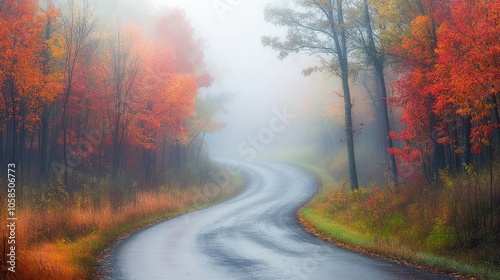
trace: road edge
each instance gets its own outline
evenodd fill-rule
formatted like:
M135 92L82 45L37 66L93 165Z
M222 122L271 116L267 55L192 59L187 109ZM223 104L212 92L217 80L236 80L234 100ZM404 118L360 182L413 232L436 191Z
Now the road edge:
M451 277L458 279L483 279L475 277L482 277L480 276L464 275L457 272L452 268L446 267L439 267L429 266L417 259L412 259L409 257L396 254L392 255L385 252L381 252L375 248L370 242L349 242L336 235L334 231L329 231L329 234L323 231L316 226L304 216L304 212L311 206L311 210L315 199L319 199L327 183L325 181L325 174L320 174L325 171L318 168L294 162L288 162L289 164L294 165L303 170L315 178L318 185L318 189L316 193L313 197L297 210L296 215L300 225L308 232L316 237L336 246L344 248L348 250L391 262L413 268L420 269L439 275ZM342 225L335 225L343 228L347 231ZM357 237L364 238L361 235ZM333 183L332 179L329 183Z
M107 262L112 256L112 252L126 239L132 235L144 229L148 228L157 224L180 216L192 212L212 207L230 200L238 196L245 191L247 184L247 178L243 172L238 172L235 174L230 174L232 182L235 182L235 186L233 186L234 192L226 197L220 197L199 205L194 204L178 211L174 213L167 213L161 214L151 220L140 222L142 221L137 222L139 225L122 232L115 233L108 237L103 237L106 239L104 245L95 250L99 252L93 257L91 270L87 274L87 279L108 279L109 274L105 271L108 267L109 263Z

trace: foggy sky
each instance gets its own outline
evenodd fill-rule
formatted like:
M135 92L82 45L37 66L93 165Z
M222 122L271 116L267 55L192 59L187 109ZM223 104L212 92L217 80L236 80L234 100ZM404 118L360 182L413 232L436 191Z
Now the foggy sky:
M288 113L296 116L285 128L274 133L273 141L265 144L265 151L275 148L285 148L302 138L299 129L306 121L311 112L307 107L307 99L314 99L317 94L327 94L332 86L333 81L319 74L305 78L300 71L313 63L317 60L306 55L292 55L281 62L277 57L277 53L271 49L262 47L261 37L267 35L282 35L286 32L264 21L263 9L270 0L215 1L209 0L173 1L151 0L151 8L158 9L176 7L182 8L196 31L196 35L204 40L206 61L209 72L215 77L212 87L202 90L202 93L228 93L236 95L229 106L229 114L218 117L227 124L226 128L219 133L212 134L208 138L210 153L215 156L239 155L238 146L249 137L258 137L260 132L269 128L270 123L275 115L275 109L282 113L285 109ZM230 3L238 3L229 10L223 10ZM222 7L221 11L216 9L217 4ZM268 139L265 131L261 136Z
M266 151L278 148L285 149L306 141L308 136L301 128L310 126L312 115L322 115L316 108L320 96L331 94L331 89L338 86L338 82L321 74L303 77L301 70L316 63L317 59L304 54L292 55L281 61L277 58L277 53L269 48L263 48L260 37L268 35L285 35L286 31L266 22L263 14L266 4L278 1L264 0L111 0L97 2L100 17L105 19L106 23L114 21L122 22L128 18L146 25L152 23L151 19L166 9L179 8L184 10L195 31L195 37L203 40L205 59L208 71L214 78L213 86L201 90L199 94L214 94L223 93L235 95L228 107L229 113L218 117L227 127L220 132L206 136L211 156L242 156L238 149L244 141L248 141L249 137L258 137L261 130L267 130L275 115L274 111L287 112L296 116L285 128L274 134L271 142L264 145ZM342 105L342 99L338 98L334 101ZM269 138L265 131L261 136Z

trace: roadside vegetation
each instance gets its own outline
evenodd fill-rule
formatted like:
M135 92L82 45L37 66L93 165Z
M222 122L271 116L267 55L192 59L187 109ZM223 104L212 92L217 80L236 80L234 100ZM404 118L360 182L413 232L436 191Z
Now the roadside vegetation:
M390 258L451 272L487 278L500 278L500 104L499 37L500 6L498 2L473 0L413 1L396 0L386 1L297 1L289 5L268 5L264 13L266 21L288 31L286 36L263 36L262 44L276 51L280 60L297 53L320 58L302 71L305 76L318 72L338 78L331 90L307 105L315 107L311 112L323 112L311 125L311 133L305 141L313 148L300 151L305 157L294 155L301 165L309 163L336 179L336 183L321 180L323 187L317 197L298 213L304 224L312 231L355 249L366 250Z
M179 171L179 176L171 177L162 184L154 186L144 186L133 180L117 183L108 178L82 178L80 191L69 194L59 185L50 185L39 189L26 191L18 200L23 204L19 205L17 236L18 243L16 272L8 275L8 279L93 279L98 262L99 253L110 243L126 234L152 223L221 202L239 193L245 184L242 174L231 174L225 182L210 181L210 185L201 184L209 174L230 174L221 166L206 162L206 166L192 166ZM188 170L209 170L207 174ZM182 178L190 172L188 180ZM6 245L4 239L1 248Z
M309 203L298 212L301 223L311 232L321 237L348 248L415 266L420 266L457 276L474 277L481 279L500 279L500 231L500 192L497 188L500 184L500 174L497 168L491 183L488 172L469 169L465 175L451 176L443 171L441 177L444 185L438 187L408 182L397 187L384 187L372 186L351 191L345 181L337 183L322 169L308 166L304 168L316 176L321 185L320 191Z
M221 201L236 194L243 185L240 175L223 184L211 175L222 168L210 162L205 141L205 135L219 130L225 125L216 119L230 98L223 94L200 94L201 89L211 86L212 77L206 68L201 41L184 12L178 9L170 9L148 17L144 16L145 10L135 9L132 17L123 17L114 24L104 24L123 14L127 6L108 1L97 6L88 0L66 1L9 0L0 2L0 155L0 186L9 186L2 190L0 205L0 219L6 223L16 223L11 231L5 226L0 227L0 276L12 279L75 279L92 278L98 254L103 247L123 234L147 224ZM7 196L16 203L8 205Z

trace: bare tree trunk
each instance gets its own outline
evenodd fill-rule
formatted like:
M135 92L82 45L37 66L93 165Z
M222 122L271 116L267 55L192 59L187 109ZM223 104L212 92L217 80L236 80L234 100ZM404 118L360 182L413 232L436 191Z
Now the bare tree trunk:
M16 107L15 92L14 83L11 76L10 76L9 81L9 86L11 102L12 110L11 138L11 145L12 149L11 158L12 161L15 161L17 156L16 152L17 138L17 132L16 134L17 128L17 121L16 123L17 115Z
M162 138L162 148L161 165L160 170L161 168L161 173L163 173L166 171L168 159L167 158L168 153L167 152L167 140L166 135L163 135Z
M354 140L352 118L352 105L350 97L350 91L348 81L347 73L342 75L342 79L344 98L345 122L345 126L347 145L349 171L351 183L351 190L355 190L359 188L357 174L355 158Z
M466 116L468 117L463 118L463 124L464 130L463 132L464 150L463 154L464 158L463 162L467 165L471 164L472 160L471 151L470 135L471 131L471 124L470 117Z
M201 159L200 158L201 151L203 147L205 137L206 133L203 133L200 142L198 149L197 156L197 160Z
M33 147L35 136L35 132L34 130L31 134L29 147L27 156L26 165L26 169L27 178L31 177L30 176L31 159L33 156Z
M341 71L341 75L344 99L345 123L346 138L347 142L348 163L350 178L351 190L355 190L359 188L356 166L354 142L354 129L352 121L352 106L350 94L348 60L346 36L345 31L343 28L344 21L343 17L342 0L337 0L337 6L338 26L333 20L333 9L330 10L331 16L330 18L332 33L337 35L335 42L338 53L338 58ZM339 26L341 30L337 30Z
M359 188L356 166L352 114L352 107L349 82L349 63L348 58L349 52L346 35L348 26L344 21L343 0L332 0L328 1L294 1L303 10L297 11L292 10L289 8L272 8L266 9L266 20L267 20L278 26L289 26L289 31L287 38L282 43L278 37L263 37L262 41L265 46L269 46L279 51L278 57L282 59L291 53L304 52L311 54L322 54L329 57L322 60L320 68L315 67L306 69L303 73L308 74L315 71L327 71L341 78L343 90L345 117L345 128L347 147L349 172L351 189L355 190ZM310 13L304 11L310 9L315 10Z
M48 162L52 163L53 162L58 159L58 145L57 145L59 134L59 127L57 126L53 126L52 128L52 132L53 136L50 145L50 150L48 156Z
M48 172L47 151L49 132L49 119L52 106L50 105L44 105L41 118L41 124L39 134L39 146L38 177L42 178L46 177ZM49 71L50 52L45 46L43 56L44 54L44 63L43 67L44 75L48 75ZM45 32L45 38L46 40L50 39L52 31L51 29L52 27L51 18L47 17L46 27ZM48 13L53 7L52 0L48 0L46 8Z
M22 186L24 178L26 177L26 156L25 158L26 150L26 144L25 146L26 138L26 131L25 118L26 114L25 110L25 106L24 104L20 106L19 115L22 119L21 121L20 119L18 138L18 146L19 144L18 152L18 156L17 161L19 168L20 173L18 173L19 180L20 184L18 185Z
M1 164L0 170L4 170L2 168L6 165L5 160L4 139L4 132L2 131L0 131L0 166Z
M65 96L63 106L62 123L61 121L62 126L63 140L63 155L64 167L63 171L64 177L64 187L68 189L68 174L67 170L68 166L68 159L67 150L68 146L67 139L67 113L69 96L71 91L71 82L68 82L68 84L67 88L65 92Z
M386 139L387 139L387 145L388 149L393 149L393 142L391 137L388 136L391 130L387 102L387 89L385 79L383 62L379 55L374 39L373 32L369 10L369 6L367 0L364 0L364 13L365 27L367 32L368 38L368 56L375 69L375 73L380 89L380 112L382 115L382 121ZM396 160L394 155L389 153L390 165L392 176L393 181L397 186L398 180Z
M69 18L63 18L64 36L67 51L65 65L65 73L66 85L64 93L62 119L63 146L64 174L64 183L65 187L68 187L68 156L67 152L68 148L68 114L69 100L71 94L76 65L82 50L87 42L90 35L93 31L95 26L95 21L92 20L93 16L93 12L86 0L82 0L82 4L80 8L75 4L75 0L69 0Z
M47 152L49 133L49 119L50 111L49 106L45 106L42 114L41 123L39 134L39 161L38 174L40 178L47 176L48 167L47 156Z
M117 37L110 41L110 49L111 59L110 63L112 75L112 88L111 97L108 102L112 102L112 107L108 109L108 117L113 120L111 124L113 157L112 166L112 176L113 180L117 180L117 175L120 169L122 161L125 156L124 152L125 140L128 130L129 125L134 117L134 112L130 111L133 106L128 103L137 98L135 88L136 80L140 66L139 58L132 53L132 48L133 40L130 38L122 38L121 31L118 30Z
M494 124L496 124L500 125L500 119L499 108L500 104L497 102L497 98L493 93L492 98L492 103L493 107L491 110L492 120ZM496 143L497 147L495 147L496 153L500 153L500 127L494 128L494 132L492 144L493 148L494 147Z
M101 176L101 166L102 158L103 146L105 142L104 140L106 135L105 134L105 128L103 123L102 132L102 139L99 144L99 149L98 162L97 175L98 177Z

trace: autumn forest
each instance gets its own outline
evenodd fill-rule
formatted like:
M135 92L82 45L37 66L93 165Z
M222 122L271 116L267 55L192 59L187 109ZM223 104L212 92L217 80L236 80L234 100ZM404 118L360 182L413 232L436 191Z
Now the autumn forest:
M316 177L321 188L308 205L296 211L303 228L357 250L430 268L455 277L500 278L500 94L500 2L493 0L344 0L326 1L298 0L285 2L259 1L267 5L261 12L263 23L273 27L259 33L261 48L273 55L275 65L306 56L308 65L301 70L305 80L316 77L337 81L338 92L328 97L337 107L339 117L331 118L322 91L304 98L315 99L314 110L308 111L315 124L297 131L311 147L305 156L300 147L291 147L278 159L301 167ZM143 23L126 18L112 21L102 17L93 0L42 1L30 0L0 0L0 166L2 187L0 219L17 218L15 230L1 229L1 276L20 279L90 279L99 276L99 260L110 243L143 226L230 199L244 191L249 172L225 172L222 163L212 160L210 135L224 130L226 124L219 118L226 113L231 119L233 95L221 91L216 94L202 92L215 84L219 74L206 58L206 46L186 11L172 6ZM230 1L208 1L214 15L234 17L252 4L235 4ZM380 172L369 171L365 158L375 159ZM360 124L360 116L369 115L367 124ZM217 138L217 145L233 147ZM259 110L250 106L234 110Z
M136 25L125 23L112 30L99 29L91 7L70 3L67 14L63 14L49 1L46 7L40 8L36 1L3 1L2 6L2 138L2 154L3 166L9 159L16 158L22 178L60 179L69 190L74 187L71 174L74 169L85 170L99 176L109 171L116 180L119 172L138 170L146 180L152 180L159 170L171 165L178 166L188 156L186 147L193 147L189 156L199 156L202 134L218 125L211 123L209 112L201 112L202 100L195 104L197 88L210 86L211 77L204 69L202 51L192 35L192 29L181 11L173 11L160 19L154 32L161 35L152 40ZM198 117L204 121L194 119L197 104L200 108ZM174 30L171 22L176 22Z

